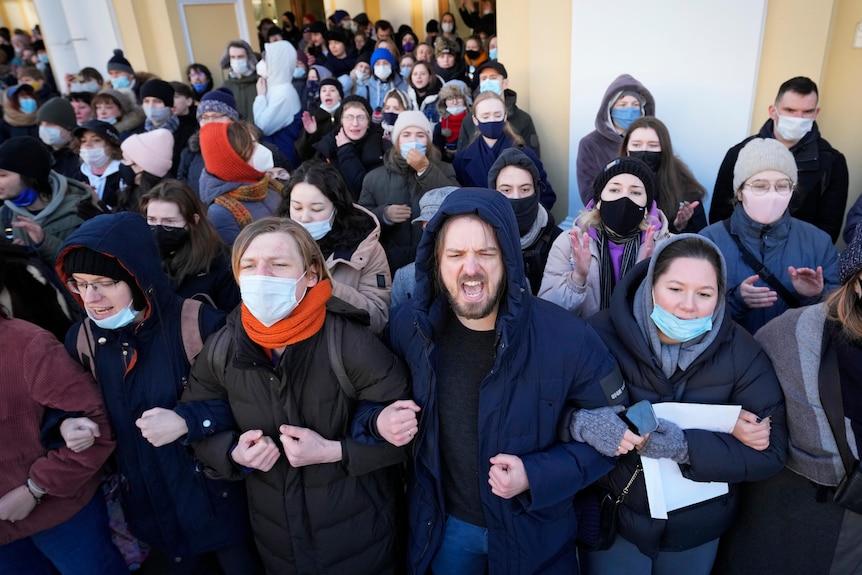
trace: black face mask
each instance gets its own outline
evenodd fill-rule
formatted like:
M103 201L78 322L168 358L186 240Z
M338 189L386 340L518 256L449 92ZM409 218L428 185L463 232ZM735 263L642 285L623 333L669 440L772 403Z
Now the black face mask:
M121 163L118 169L118 173L121 181L125 184L126 187L133 187L135 184L135 179L136 175L134 171L131 166Z
M469 59L474 60L475 60L480 56L481 52L476 50L467 50L466 49L465 54Z
M619 236L626 236L636 231L641 222L645 216L646 207L641 207L636 204L628 197L623 197L616 200L610 201L606 201L602 200L599 209L600 216L605 227L610 231Z
M631 157L641 160L651 169L653 173L657 173L658 170L661 163L661 152L651 151L632 151L627 154Z
M509 202L512 207L515 214L520 236L524 236L529 232L535 221L538 213L539 204L538 197L538 193L534 192L530 197L515 199L509 198Z
M153 233L159 248L161 258L168 258L185 245L189 239L189 232L186 228L162 226L163 225L151 225L150 228Z

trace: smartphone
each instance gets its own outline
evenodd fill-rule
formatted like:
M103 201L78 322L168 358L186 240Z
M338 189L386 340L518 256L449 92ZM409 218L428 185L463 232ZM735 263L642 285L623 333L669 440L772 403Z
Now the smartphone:
M656 430L658 426L658 422L655 413L651 404L648 400L642 400L619 414L620 418L624 420L632 432L642 436L645 434L650 433Z

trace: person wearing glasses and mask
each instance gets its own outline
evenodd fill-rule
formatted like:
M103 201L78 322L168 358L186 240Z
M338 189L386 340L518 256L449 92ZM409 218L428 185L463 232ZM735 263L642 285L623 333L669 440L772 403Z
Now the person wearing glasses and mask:
M838 286L838 254L828 234L813 225L791 216L788 207L797 189L797 165L792 154L784 144L773 138L755 138L747 143L739 153L733 172L736 205L729 219L712 224L700 232L718 245L728 265L726 289L728 305L734 320L752 333L788 309L819 303L823 296Z

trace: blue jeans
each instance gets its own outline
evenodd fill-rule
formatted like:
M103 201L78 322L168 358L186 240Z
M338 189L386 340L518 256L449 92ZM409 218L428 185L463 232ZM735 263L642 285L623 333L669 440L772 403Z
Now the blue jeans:
M436 575L480 575L487 572L488 566L488 532L487 528L480 527L463 521L451 515L446 520L442 542L431 564L431 571Z
M582 575L615 575L619 574L634 575L709 575L716 557L719 540L716 539L694 548L683 551L660 551L654 561L641 553L637 547L618 534L613 544L607 550L590 552L580 551L580 566Z
M53 575L58 571L63 575L91 575L96 573L107 575L128 575L129 571L125 562L111 540L105 503L101 491L97 491L91 501L77 513L61 524L28 537L0 546L0 575Z

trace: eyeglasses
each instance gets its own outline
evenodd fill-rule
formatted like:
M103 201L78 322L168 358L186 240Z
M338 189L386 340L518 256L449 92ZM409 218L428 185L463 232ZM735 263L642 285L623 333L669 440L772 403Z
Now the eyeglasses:
M107 292L115 290L117 285L121 280L106 280L88 283L84 282L79 282L73 279L69 279L66 283L68 287L73 293L81 295L85 292L87 287L92 288L96 293L103 292Z
M192 72L188 74L190 78L206 78L206 76L205 74L201 72L199 73Z
M175 232L179 230L185 230L187 227L185 223L181 225L171 224L160 224L152 223L148 222L148 226L150 227L151 231L155 231L157 228L161 228L163 230L168 233Z
M204 122L213 121L217 121L222 119L226 117L226 114L210 113L203 113L199 119L199 121L206 121Z
M362 124L366 123L370 120L367 115L346 115L341 117L345 124L351 124L355 123L358 124Z
M749 188L754 195L758 196L762 196L769 192L770 189L775 189L776 192L781 195L789 195L795 188L793 182L788 179L774 182L770 182L766 180L756 180L748 183L743 186Z

